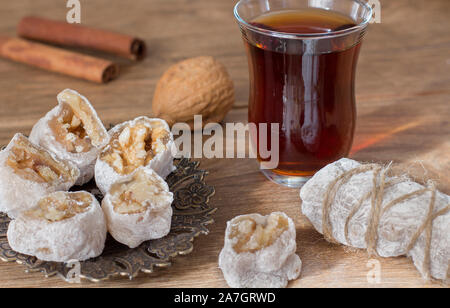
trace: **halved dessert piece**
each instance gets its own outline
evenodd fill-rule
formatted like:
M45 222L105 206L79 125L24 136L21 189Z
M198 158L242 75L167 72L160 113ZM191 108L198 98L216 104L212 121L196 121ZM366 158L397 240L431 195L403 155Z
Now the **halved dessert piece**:
M98 155L103 148L109 141L109 136L106 130L93 107L86 98L75 91L67 89L57 95L58 105L37 122L33 128L30 136L30 140L52 152L59 158L73 162L80 169L81 175L76 185L81 185L89 181L94 176L94 166Z
M285 214L278 211L267 216L262 216L258 214L252 214L239 216L228 222L225 237L225 244L219 256L219 265L229 286L240 288L277 288L286 287L289 280L297 279L300 274L302 263L299 257L295 254L296 248L296 232L294 222Z
M40 198L52 192L60 190L67 190L74 185L78 178L80 173L77 167L70 163L57 159L44 149L31 143L23 134L16 134L5 149L0 152L0 211L7 213L9 217L14 218L19 212L33 207Z
M9 244L14 251L28 255L34 256L43 261L66 262L74 260L83 261L100 255L104 248L107 232L104 215L98 202L92 194L84 191L76 192L57 192L50 194L39 200L35 207L22 213L9 224L7 235Z
M173 194L169 190L167 183L154 171L151 169L141 167L132 175L127 179L114 184L106 195L102 202L102 206L106 219L109 233L119 242L133 248L137 247L143 242L148 240L162 238L168 234L171 226Z
M173 165L174 151L174 145L173 136L168 125L164 120L158 119L153 119L143 116L130 121L124 122L112 128L109 132L111 138L109 144L100 154L95 167L95 177L97 185L104 194L108 192L112 184L126 178L134 172L140 167L147 167L152 169L164 178L175 169Z

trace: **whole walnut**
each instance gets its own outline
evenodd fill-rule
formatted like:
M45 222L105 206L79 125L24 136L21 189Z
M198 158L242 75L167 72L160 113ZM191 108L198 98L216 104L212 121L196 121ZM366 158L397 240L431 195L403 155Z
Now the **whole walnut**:
M232 81L224 66L212 57L208 56L203 56L185 60L170 67L162 76L157 85L154 96L152 107L153 115L167 121L170 125L181 122L189 124L192 130L194 127L194 115L203 115L203 125L220 122L231 109L234 103L234 86Z

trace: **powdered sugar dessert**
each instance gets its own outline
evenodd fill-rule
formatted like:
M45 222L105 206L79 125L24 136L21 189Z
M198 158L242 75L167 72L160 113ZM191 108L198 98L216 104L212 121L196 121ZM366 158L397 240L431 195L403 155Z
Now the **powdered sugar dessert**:
M225 237L225 244L219 256L219 265L229 286L237 288L279 288L286 287L289 280L297 279L300 275L302 263L299 256L295 254L296 248L296 232L294 222L285 214L278 211L267 216L252 214L239 216L228 222Z
M388 176L388 167L376 164L362 164L354 160L344 158L328 165L315 174L301 189L302 211L318 231L324 234L327 240L358 248L367 249L371 254L383 257L394 257L404 255L411 256L416 267L425 278L434 278L448 281L450 272L450 197L436 190L432 184L426 187L413 181L407 177Z
M103 148L109 141L109 136L95 110L86 98L73 90L67 89L57 95L58 105L49 112L35 124L30 135L30 140L55 154L58 158L72 162L80 169L80 176L76 185L81 185L91 180L94 174L94 166L98 155Z
M97 185L104 195L108 192L112 184L123 179L127 178L132 174L140 167L150 168L157 172L161 177L165 178L175 169L173 165L173 153L174 145L173 136L168 125L164 120L158 119L153 119L143 116L130 121L125 122L116 126L109 131L111 139L109 143L102 152L97 160L95 167L95 177Z
M151 169L141 167L127 179L115 183L102 201L102 207L106 217L108 230L113 237L119 242L133 248L137 247L143 242L148 240L162 238L168 234L171 226L173 194L170 192L167 184L156 172Z
M39 199L49 193L61 190L67 190L74 185L78 178L80 173L77 167L70 163L58 159L42 148L33 144L23 134L16 134L5 149L0 152L0 211L8 214L9 217L14 218L21 211L26 210L34 206Z
M36 207L21 213L17 218L10 223L7 235L9 244L14 251L28 255L34 256L43 261L66 262L73 260L83 261L100 255L103 251L107 232L104 215L98 202L92 194L80 190L79 192L55 192L39 200Z

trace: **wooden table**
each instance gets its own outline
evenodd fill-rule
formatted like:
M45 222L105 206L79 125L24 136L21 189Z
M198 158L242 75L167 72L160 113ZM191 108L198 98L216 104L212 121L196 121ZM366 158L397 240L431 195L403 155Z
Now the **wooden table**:
M247 62L238 28L234 21L232 10L235 1L214 0L135 0L131 2L103 0L82 1L82 23L142 36L148 42L149 56L141 64L120 60L123 73L118 80L106 85L98 85L46 72L0 59L0 144L6 144L15 132L28 133L35 122L56 104L55 95L64 88L76 89L91 99L105 123L116 123L142 115L151 115L151 103L156 82L169 65L188 57L213 55L226 65L236 85L237 100L234 108L225 120L229 122L245 122L247 117L248 81ZM358 126L352 157L359 160L387 162L393 160L410 171L420 179L431 178L438 180L440 191L450 193L450 72L450 0L399 0L393 1L382 0L382 23L371 26L360 56L357 78ZM301 278L289 284L294 287L440 287L438 283L424 282L407 257L381 259L381 284L369 284L367 278L369 257L363 252L329 244L323 238L300 213L299 191L271 184L258 170L254 161L247 159L201 159L201 166L211 172L206 181L216 187L216 196L211 200L218 209L209 235L199 237L195 242L195 249L190 255L176 258L171 268L159 270L151 276L140 274L133 282L121 277L99 284L84 282L81 286L122 287L227 287L216 260L222 246L226 222L236 215L255 212L267 214L275 210L284 211L295 220L298 236L298 253L305 264ZM3 2L0 12L0 33L14 35L16 24L22 16L33 13L52 18L64 20L66 12L65 1L53 0L19 0ZM0 287L70 286L58 278L43 279L41 273L26 274L22 265L0 263Z

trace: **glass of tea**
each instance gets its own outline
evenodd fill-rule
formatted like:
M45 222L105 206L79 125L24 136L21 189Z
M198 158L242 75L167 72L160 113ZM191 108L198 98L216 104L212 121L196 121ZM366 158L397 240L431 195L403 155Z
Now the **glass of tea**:
M276 167L261 170L271 181L291 187L300 187L316 172L326 165L348 155L352 144L355 127L356 114L355 97L355 72L362 40L372 15L372 8L363 1L355 0L242 0L235 6L235 14L242 33L248 57L250 78L250 85L248 119L256 127L253 147L257 149L258 160L263 163L274 158L261 155L260 143L278 146L278 151L270 151L278 154ZM270 125L274 123L278 134L273 134L274 125Z

